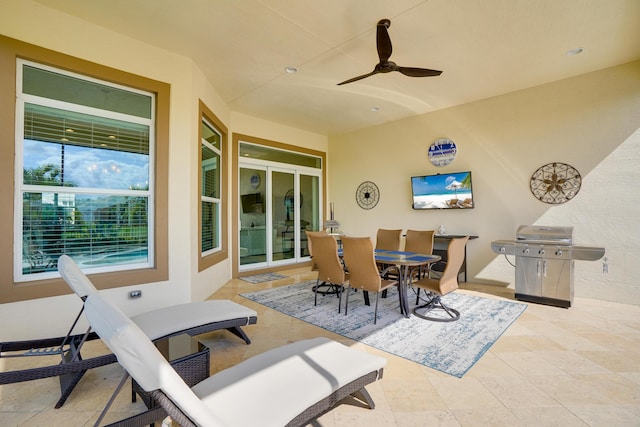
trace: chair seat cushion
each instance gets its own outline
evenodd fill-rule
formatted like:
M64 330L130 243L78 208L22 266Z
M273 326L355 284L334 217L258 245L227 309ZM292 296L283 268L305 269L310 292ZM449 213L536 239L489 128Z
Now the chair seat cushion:
M385 358L358 351L326 338L316 338L297 342L268 351L220 372L193 387L193 391L216 416L226 424L236 426L283 426L306 409L345 385L365 375L383 368L386 363Z
M249 318L258 316L255 311L244 306L228 300L206 300L208 301L195 302L175 305L130 317L144 332L152 341L206 324L234 319L240 319L238 326L249 324ZM246 319L245 323L242 319Z
M427 277L416 281L412 281L411 285L417 287L442 295L440 291L439 284L439 280L430 278Z

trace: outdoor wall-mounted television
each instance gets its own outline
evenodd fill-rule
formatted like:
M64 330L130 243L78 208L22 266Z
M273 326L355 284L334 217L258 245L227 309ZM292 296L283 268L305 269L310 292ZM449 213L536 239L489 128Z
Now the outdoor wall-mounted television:
M262 193L253 193L241 195L241 201L242 209L243 213L263 213L263 200Z
M468 209L474 207L471 174L470 170L465 172L448 173L420 176L411 177L413 209Z

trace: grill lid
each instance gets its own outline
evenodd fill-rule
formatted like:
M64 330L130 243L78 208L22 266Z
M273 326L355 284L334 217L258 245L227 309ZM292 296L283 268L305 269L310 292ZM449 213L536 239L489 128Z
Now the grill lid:
M572 245L572 237L573 227L569 226L549 226L527 225L521 225L518 229L516 235L517 242L543 242L557 244L561 244Z

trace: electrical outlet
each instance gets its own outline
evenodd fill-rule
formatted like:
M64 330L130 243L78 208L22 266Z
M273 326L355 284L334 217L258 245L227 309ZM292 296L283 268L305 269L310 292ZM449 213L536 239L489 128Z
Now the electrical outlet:
M136 291L131 291L129 294L129 298L134 299L132 298L137 298L141 297L142 293L140 290L134 290Z

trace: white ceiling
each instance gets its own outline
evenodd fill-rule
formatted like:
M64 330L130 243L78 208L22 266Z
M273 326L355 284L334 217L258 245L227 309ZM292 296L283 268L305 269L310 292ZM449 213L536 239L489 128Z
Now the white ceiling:
M44 5L193 59L232 110L318 133L332 135L478 100L558 80L640 59L640 0L247 0L36 0ZM394 47L391 60L402 66L444 70L440 77L412 78L397 73L379 74L347 85L337 86L339 82L371 71L378 61L375 40L376 23L382 18L391 18L390 36ZM571 56L565 52L578 47L585 49L582 54ZM285 74L285 66L296 66L297 74Z

